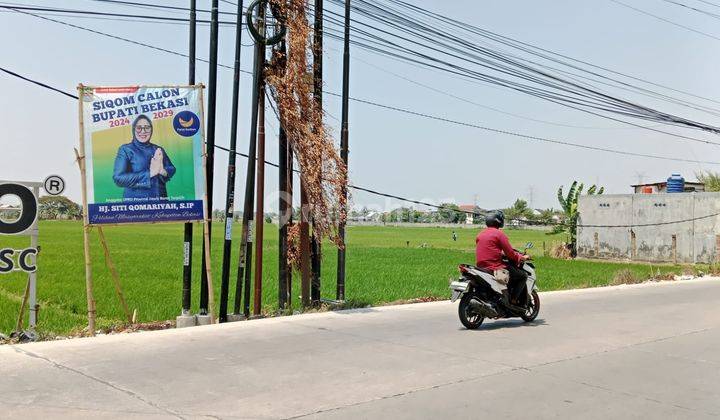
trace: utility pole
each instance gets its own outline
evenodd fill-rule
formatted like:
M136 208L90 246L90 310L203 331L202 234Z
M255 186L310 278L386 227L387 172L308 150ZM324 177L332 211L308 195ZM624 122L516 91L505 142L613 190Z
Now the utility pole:
M346 0L345 5L344 34L343 69L342 111L341 152L341 157L346 166L348 165L348 148L349 138L348 117L349 95L349 65L350 53L349 49L350 31L350 0ZM336 299L341 301L345 300L345 273L346 253L345 230L345 221L340 219L339 228L339 236L344 248L338 249L337 278L337 282ZM347 199L347 177L343 189L344 198ZM345 203L341 213L346 211L347 204Z
M207 238L208 243L207 250L211 249L211 227L213 207L213 189L215 134L217 79L218 34L219 30L218 17L218 0L212 0L209 63L207 131L206 170L207 205L208 217L207 227L208 231ZM207 258L202 258L201 280L200 315L209 322L212 318L212 314L208 314L208 293L213 293L213 291L209 291L207 285L207 277L206 260L210 257L208 254ZM203 252L205 252L206 246L203 240Z
M531 210L535 207L533 207L534 199L534 191L535 187L531 185L531 186L528 187L529 193L529 206Z
M177 320L176 325L180 326L191 326L195 325L195 318L191 316L191 293L192 273L193 223L185 222L184 227L183 252L183 276L182 299L182 308L181 315ZM189 34L188 63L188 85L195 85L196 37L196 0L190 0Z
M322 114L323 110L322 105L323 75L322 65L323 53L323 0L315 0L314 5L315 14L314 25L313 48L313 67L314 97L316 112L320 113L321 117L320 123L322 124ZM312 272L311 292L310 292L312 304L319 307L321 296L321 239L316 236L316 232L313 219L313 230L311 238ZM321 126L315 129L320 130Z
M308 218L309 214L309 209L308 198L306 192L306 184L301 177L300 188L301 203L300 212L300 260L301 282L301 290L302 306L305 307L309 306L310 302L311 265L310 256L311 251L310 247L309 228Z
M250 281L252 261L253 239L253 210L256 164L259 103L259 96L265 62L265 45L256 41L255 48L251 121L250 135L243 216L242 235L242 242L239 256L238 271L236 283L235 310L236 315L240 313L240 298L243 297L243 313L245 317L250 317ZM265 14L265 7L262 3L258 9L258 22L262 28L264 24Z
M288 225L292 218L292 198L290 185L292 178L292 170L289 165L292 158L289 149L286 133L281 122L280 123L279 136L278 140L279 146L279 193L280 197L279 204L279 240L278 295L279 309L281 312L289 307L291 301L289 276L291 271L288 265ZM284 57L286 54L286 44L283 40L280 45L280 52ZM280 104L278 102L278 111L281 117L283 111Z
M227 310L228 312L229 282L230 262L232 246L232 226L234 219L234 202L236 167L236 149L238 125L238 117L239 95L241 48L243 7L243 0L239 0L237 8L235 48L235 59L234 63L231 126L230 145L229 149L226 197L225 218L225 233L222 264L221 289L220 300L219 319L220 323L228 321Z
M288 282L289 267L288 266L288 226L292 209L292 202L289 196L288 173L288 145L285 131L281 124L279 135L279 189L280 193L279 208L279 237L278 294L279 310L282 311L286 309L290 301Z
M264 180L265 158L265 88L264 77L260 76L260 82L258 104L259 111L258 120L258 159L256 205L256 230L254 288L253 311L253 315L257 316L261 314L262 302L262 290L264 227ZM263 44L263 55L265 52L265 48Z
M287 200L289 208L288 215L288 225L293 224L293 212L294 210L293 205L294 183L294 161L292 145L288 140L287 149ZM292 275L293 277L292 267L287 263L287 259L286 257L287 274L287 278L286 282L287 286L286 294L287 298L287 307L292 308ZM285 243L287 246L287 235Z

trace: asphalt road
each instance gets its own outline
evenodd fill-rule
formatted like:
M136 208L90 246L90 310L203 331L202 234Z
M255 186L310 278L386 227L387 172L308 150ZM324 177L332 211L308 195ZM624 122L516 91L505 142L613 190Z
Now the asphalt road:
M463 330L457 318L456 304L442 302L298 316L195 328L0 347L0 418L251 418L365 419L592 418L708 418L720 416L720 280L712 279L541 294L542 305L539 319L529 325L515 320L488 322L478 331Z

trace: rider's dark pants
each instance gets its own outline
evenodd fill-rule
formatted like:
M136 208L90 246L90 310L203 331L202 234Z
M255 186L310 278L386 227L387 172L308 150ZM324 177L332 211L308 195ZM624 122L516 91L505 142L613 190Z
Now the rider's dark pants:
M522 295L525 291L528 274L522 269L518 267L511 263L506 266L509 273L510 278L508 286L511 298L520 303L523 302Z

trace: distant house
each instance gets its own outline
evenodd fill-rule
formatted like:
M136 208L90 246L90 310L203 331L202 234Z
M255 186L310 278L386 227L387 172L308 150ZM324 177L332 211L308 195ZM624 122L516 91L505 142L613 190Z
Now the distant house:
M534 217L538 218L541 216L542 216L544 210L542 209L533 209L532 212ZM561 218L558 214L554 214L550 219L554 222L558 222L562 219Z
M0 215L8 219L14 219L20 215L21 207L22 206L10 204L4 204L0 203Z
M348 216L348 221L357 222L376 222L380 220L381 214L375 211L371 211L365 214L357 214Z
M458 205L459 209L465 213L465 224L473 224L475 221L475 216L479 217L484 211L478 207L472 204L468 204L464 205Z
M633 188L635 194L650 194L667 193L667 181L661 182L631 185L631 188ZM705 192L705 184L700 182L691 182L685 181L685 192Z

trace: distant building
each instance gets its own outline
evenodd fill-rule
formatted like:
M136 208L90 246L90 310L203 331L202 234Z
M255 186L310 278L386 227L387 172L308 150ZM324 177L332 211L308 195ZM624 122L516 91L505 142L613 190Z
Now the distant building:
M542 215L544 210L542 209L532 209L533 216L536 218L540 218ZM551 218L549 219L554 222L558 222L562 219L561 218L558 214L553 214Z
M635 194L650 194L667 193L667 181L660 182L643 184L630 185L633 189ZM691 182L685 181L684 186L685 192L705 192L705 184L700 182Z
M473 224L476 216L480 216L485 211L474 205L470 204L464 205L458 205L459 209L465 213L465 224Z
M9 219L14 219L20 215L21 207L22 206L10 204L4 204L0 203L0 216Z
M577 252L579 257L677 263L720 263L720 193L716 192L693 193L598 195L580 195L578 202Z
M375 222L379 221L382 215L375 211L370 211L365 214L356 214L348 216L348 221L357 222Z

